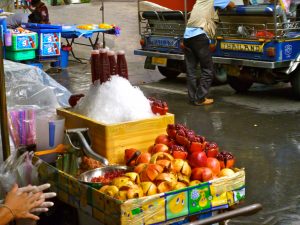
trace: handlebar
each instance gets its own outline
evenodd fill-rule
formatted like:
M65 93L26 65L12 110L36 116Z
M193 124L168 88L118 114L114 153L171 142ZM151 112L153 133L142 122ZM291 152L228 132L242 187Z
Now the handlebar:
M254 204L240 208L220 214L216 215L209 218L203 219L198 221L185 224L186 225L208 225L219 222L229 219L234 218L240 216L248 216L252 215L256 213L262 209L262 205L257 203L255 204Z

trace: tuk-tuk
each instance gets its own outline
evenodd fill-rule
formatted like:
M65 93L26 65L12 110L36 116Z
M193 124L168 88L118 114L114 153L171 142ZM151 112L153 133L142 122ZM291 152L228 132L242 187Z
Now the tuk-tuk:
M248 5L237 5L234 9L219 11L219 21L215 39L211 40L210 49L213 55L216 71L216 79L221 81L227 79L227 81L232 88L239 92L247 91L253 83L274 84L278 82L290 82L294 96L300 100L300 72L298 67L300 58L300 6L297 1L285 0L271 0L267 1L259 0L250 0ZM186 23L190 13L186 10L180 11L176 10L162 11L145 11L139 10L139 16L141 40L141 49L135 50L135 54L147 56L145 64L145 68L155 68L156 65L161 74L169 78L173 78L186 71L185 67L182 41ZM188 0L183 0L186 7Z

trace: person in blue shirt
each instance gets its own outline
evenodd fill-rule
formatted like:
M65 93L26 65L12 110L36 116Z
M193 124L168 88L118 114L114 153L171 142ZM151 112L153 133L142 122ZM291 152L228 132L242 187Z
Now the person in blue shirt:
M229 0L197 0L192 10L184 35L185 57L187 69L187 86L189 99L192 104L197 105L207 105L211 104L215 101L207 97L214 75L214 68L211 53L209 49L209 39L214 37L216 28L216 24L218 21L217 9L231 8L235 7L235 4ZM201 67L201 76L199 82L197 81L196 68L199 63Z

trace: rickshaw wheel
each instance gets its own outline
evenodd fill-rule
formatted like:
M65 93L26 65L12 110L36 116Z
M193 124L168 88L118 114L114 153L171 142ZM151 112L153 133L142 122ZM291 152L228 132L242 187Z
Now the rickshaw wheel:
M227 75L227 81L230 86L235 90L238 92L245 92L252 86L253 82L249 80L240 78L239 77Z
M169 79L174 79L178 76L179 76L181 72L173 69L171 68L158 66L158 69L160 73L164 76Z
M300 100L300 71L298 68L293 74L291 80L292 91L294 96L296 99Z

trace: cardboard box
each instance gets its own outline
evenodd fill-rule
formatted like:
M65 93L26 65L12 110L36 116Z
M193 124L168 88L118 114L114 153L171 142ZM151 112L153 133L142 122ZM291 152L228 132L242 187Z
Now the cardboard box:
M110 163L124 164L124 150L128 148L135 148L143 151L147 151L149 147L154 143L155 139L158 135L166 133L167 124L174 124L174 114L169 114L142 120L113 124L107 125L73 112L66 109L58 109L57 114L65 118L65 129L84 128L89 128L89 133L92 144L92 149L99 154L107 158Z

